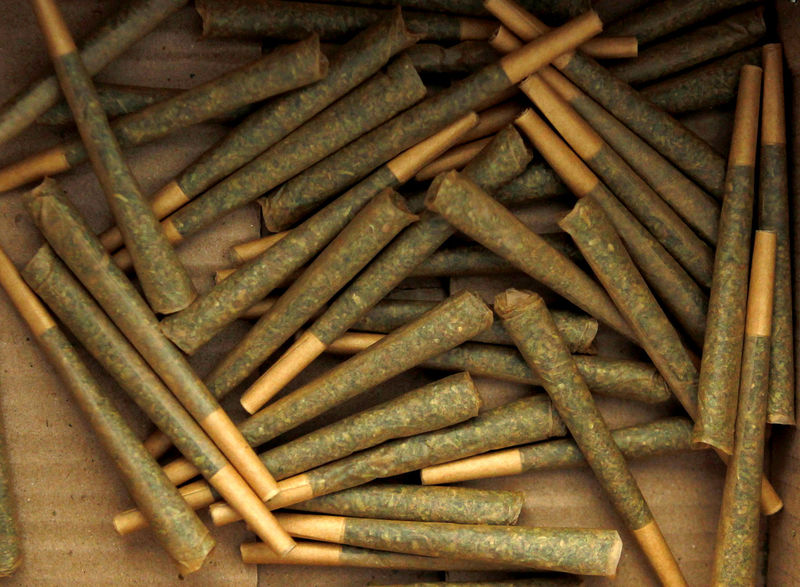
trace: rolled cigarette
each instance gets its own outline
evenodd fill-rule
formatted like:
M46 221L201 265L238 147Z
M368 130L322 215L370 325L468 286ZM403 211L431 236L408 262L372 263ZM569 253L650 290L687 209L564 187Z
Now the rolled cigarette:
M230 1L212 0L201 0L195 5L203 20L203 35L209 37L260 38L295 39L306 32L314 32L324 40L334 41L347 38L373 23L389 11L383 9L338 6L331 4L312 4L274 0L260 0L256 2L245 0ZM433 12L418 13L403 11L410 30L425 39L446 42L487 39L496 26L489 20L469 18Z
M486 41L465 41L449 47L445 47L435 44L421 43L409 48L406 53L411 59L416 69L421 72L432 73L468 73L497 61L499 54Z
M133 0L123 9L115 13L107 21L92 32L81 44L80 58L90 75L94 75L171 14L186 4L188 0L167 0L163 2L153 2L149 0ZM5 103L0 111L0 144L4 144L21 132L62 98L61 92L56 75L49 75L31 84Z
M398 233L417 218L409 212L403 198L388 188L366 205L251 329L248 333L220 362L206 379L207 385L220 397L240 383L287 340L333 296L343 287ZM273 396L265 393L262 380L266 374L250 386L241 398L241 404L250 413L254 413Z
M736 14L713 24L695 29L678 37L649 46L639 54L637 59L610 68L611 72L625 82L636 85L660 79L706 61L729 54L752 45L766 33L766 24L763 17L763 9L759 8Z
M280 519L295 536L363 547L428 556L443 556L522 565L537 569L591 575L614 576L623 544L616 530L572 529L560 528L556 529L510 526L494 526L382 520L301 514L279 514Z
M268 564L351 567L386 569L439 570L493 570L513 568L519 570L518 566L488 563L482 561L411 555L319 542L299 541L295 549L283 557L277 557L269 547L261 543L245 543L240 546L244 564Z
M697 344L702 344L705 331L705 324L708 301L706 295L684 269L599 180L580 159L543 120L530 111L526 111L516 122L526 133L540 152L568 185L571 191L579 197L591 197L600 205L624 241L629 253L649 284L685 330Z
M0 577L6 577L12 575L21 562L20 540L12 486L4 431L0 431Z
M425 468L421 472L422 483L433 485L518 474L529 471L567 468L587 465L586 460L574 440L563 439L544 442L485 454ZM647 424L618 429L611 432L614 441L626 459L639 458L671 453L690 449L692 422L684 418L665 418Z
M477 116L473 113L464 117L392 160L290 232L288 236L238 270L181 313L163 320L160 328L183 350L191 352L209 340L226 325L266 296L293 272L307 262L343 229L361 208L383 189L400 185L412 177L416 171L449 147L457 137L475 124Z
M189 573L199 569L214 546L214 540L194 512L183 501L174 486L161 471L154 459L149 455L82 362L73 348L43 306L21 278L8 257L0 249L0 285L7 291L12 303L26 321L38 343L87 418L98 439L115 463L130 494L152 526L158 540L184 573Z
M312 326L304 334L261 378L263 394L270 397L275 394L324 351L326 345L330 343L402 281L418 263L439 247L454 232L446 222L429 212L425 212L418 223L407 230L363 271ZM516 131L509 127L500 133L474 162L469 165L465 173L474 177L480 182L490 188L503 183L520 172L530 159L530 154Z
M514 207L542 198L561 196L567 193L566 187L559 177L549 166L539 163L533 163L520 175L498 190L494 197L503 201L506 206Z
M689 273L702 285L710 288L714 257L714 253L710 246L697 236L675 211L625 161L545 80L543 74L528 77L521 85L522 89L553 124L566 141L609 188L637 218L664 246ZM557 80L563 76L553 69L551 77Z
M747 0L691 0L687 1L673 0L663 0L649 6L644 10L639 10L607 27L608 34L636 36L641 44L647 43L704 20L713 15L747 4Z
M685 580L636 481L630 472L622 452L614 441L609 430L559 333L541 296L531 292L510 289L496 296L495 309L528 364L539 376L556 409L610 500L633 534L663 585L687 585Z
M527 228L509 211L490 197L477 186L456 172L452 171L438 177L432 185L426 200L426 206L431 210L440 214L455 227L499 255L507 259L533 278L543 283L597 319L630 338L635 338L624 319L619 314L611 301L598 285L580 269Z
M713 196L721 196L724 181L725 161L705 142L663 111L655 107L627 84L614 76L606 69L579 52L572 52L557 59L552 63L574 83L635 132ZM524 41L534 38L548 28L510 0L487 0L486 7ZM676 6L675 12L682 12Z
M668 387L656 370L650 365L634 361L617 360L586 356L575 356L574 359L582 376L593 391L605 396L648 403L663 403L671 397ZM473 374L513 382L540 385L542 381L527 365L515 349L471 343L467 343L422 362L421 367L452 371L465 370ZM353 354L380 340L381 336L364 333L353 333L339 337L327 350L332 353Z
M770 374L770 352L773 310L772 303L774 286L776 253L776 233L758 230L755 237L747 310L747 318L738 403L734 449L725 480L711 581L711 585L752 584L757 582L760 513L759 500L764 461L766 417L768 401L768 381Z
M518 81L523 73L535 71L581 39L596 34L599 23L591 13L557 29L559 33L538 45L527 45L505 56L501 60L442 90L411 109L284 184L272 197L291 202L319 203L340 192L406 147L421 139L471 108L483 109L485 101L503 92ZM288 217L285 221L268 223L269 230L281 230L293 219Z
M754 66L743 66L741 75L726 184L727 188L723 201L707 324L707 334L704 342L698 393L699 408L693 440L697 444L708 445L732 455L736 414L737 390L740 374L747 293L747 281L754 201L755 170L761 86L761 68Z
M138 112L132 113L113 122L112 129L120 147L127 148L153 141L178 130L216 117L247 105L319 80L327 74L327 61L320 51L318 39L312 36L304 41L280 47L258 60L184 92L176 92ZM22 160L0 171L0 189L11 189L27 182L73 168L87 159L87 150L79 139L52 148ZM57 154L62 156L64 164L60 169L53 166L42 166L41 162L47 162ZM98 93L98 101L103 105L102 94Z
M160 332L157 320L133 286L109 260L108 256L84 221L60 191L55 181L48 180L30 194L26 203L32 216L53 248L90 292L117 327L125 335L154 371L258 494L263 499L275 493L275 482L256 455L248 446L220 406L188 364L185 358ZM251 490L242 482L241 497L259 503L256 495L250 496ZM227 467L216 473L220 480L231 478L230 483L237 481Z
M436 160L419 171L415 177L416 181L426 181L431 179L442 172L454 169L461 169L470 161L492 140L490 136L467 143L456 146L445 153Z
M515 101L507 101L478 112L479 117L477 125L459 139L459 144L467 143L486 136L493 135L512 123L522 110L520 104Z
M551 68L545 68L539 73L542 79L577 111L624 161L701 237L713 245L716 241L720 206L715 200L691 181L644 141L555 70ZM609 181L609 187L614 190L616 186Z
M166 230L180 236L178 242L206 227L233 210L246 204L376 127L423 98L427 90L407 57L401 55L388 68L386 74L378 73L329 107L324 110L252 161L170 216L164 223ZM271 214L280 214L281 204L268 197Z
M594 8L598 13L605 24L615 22L623 17L635 12L652 3L653 0L598 0L593 3ZM530 12L535 14L535 10Z
M357 487L320 497L291 506L294 510L354 517L431 522L470 524L512 525L517 523L524 501L522 492L473 489L460 487L428 487L413 485L392 485L388 484Z
M761 48L757 47L735 53L666 80L648 85L641 90L642 95L655 104L670 113L677 114L720 106L734 102L741 68L744 65L761 65Z
M395 11L361 33L347 43L330 59L327 76L318 82L275 98L252 114L225 137L156 193L151 201L158 218L163 218L226 177L273 145L378 71L396 53L413 44L418 38L407 31L399 12ZM112 228L101 235L101 242L112 252L121 246L122 241L117 228Z
M532 442L566 434L566 430L546 396L539 395L525 398L485 412L474 418L452 427L389 442L281 481L281 493L268 503L272 509L286 507L312 498L365 484L376 479L402 474L428 466L457 459L495 449ZM215 524L223 525L240 519L234 510L225 504L220 503L212 505L211 512Z
M68 29L54 0L37 0L33 5L61 86L75 118L77 127L116 221L130 250L140 283L147 299L155 311L163 313L175 312L187 306L196 296L192 282L144 200L136 180L130 171L98 100L90 77L83 65Z
M767 423L791 425L795 423L794 388L794 346L792 333L791 282L788 182L786 143L782 48L780 44L770 44L763 47L764 83L761 134L759 190L759 225L762 229L775 231L777 239L777 254L770 357L769 400L767 412Z
M491 312L475 294L466 290L449 298L416 320L393 332L378 344L332 369L294 392L267 406L244 422L239 429L253 446L257 446L398 374L425 360L457 345L490 325L492 321ZM309 341L314 342L309 336L304 338Z

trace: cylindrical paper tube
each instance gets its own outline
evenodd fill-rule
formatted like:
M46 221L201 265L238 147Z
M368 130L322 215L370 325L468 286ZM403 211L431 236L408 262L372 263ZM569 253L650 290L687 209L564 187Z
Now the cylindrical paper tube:
M11 480L11 472L9 468L4 431L0 430L0 577L7 577L14 573L21 561L20 541Z
M344 146L424 97L426 89L407 57L401 56L390 65L386 74L377 73L369 80L323 111L249 163L173 214L165 222L169 231L175 230L182 238L199 231L231 211L244 205ZM276 202L272 211L274 197L269 198L271 214L281 215L281 204Z
M720 196L723 188L725 169L725 161L709 145L664 112L654 106L624 82L620 80L590 58L577 51L562 56L553 62L568 78L651 145L712 195ZM486 0L486 7L520 38L527 41L547 30L543 24L510 0Z
M309 260L343 229L361 208L383 189L396 186L410 179L416 171L451 145L455 138L476 124L477 116L473 113L464 117L392 160L290 232L285 238L245 265L181 313L166 319L161 323L162 330L185 351L192 352L210 339L226 325L267 295L293 272Z
M736 424L734 450L726 476L719 521L711 585L756 585L759 556L759 496L764 463L766 413L768 401L768 381L770 374L770 351L773 309L772 305L775 271L776 249L776 234L757 230L754 245L747 310L747 318Z
M409 48L406 53L411 59L416 69L421 72L442 73L468 73L497 61L499 53L484 41L466 41L449 47L445 47L434 44L421 43Z
M186 4L188 0L133 0L89 35L81 44L80 58L89 73L93 75L114 59L180 7ZM35 82L8 101L0 111L0 144L4 144L22 131L38 117L59 101L61 94L56 75L50 75Z
M559 177L549 166L537 162L528 167L526 171L499 189L495 196L499 200L503 202L506 206L513 207L541 198L561 196L567 193L567 189Z
M761 65L761 48L758 47L739 52L694 69L684 74L646 86L640 93L649 100L666 111L674 114L715 107L730 103L735 100L740 70L743 65Z
M517 564L543 570L605 576L614 576L623 545L617 532L612 530L519 527L515 526L494 526L382 520L301 514L279 514L280 519L295 536L351 545L428 556L441 556Z
M331 305L331 306L308 330L262 377L265 395L273 395L324 351L325 346L342 334L352 324L405 278L415 266L443 243L454 232L447 222L427 211L422 214L420 221L406 231L379 256L370 265ZM490 189L519 173L530 159L530 153L515 130L508 128L497 135L484 152L464 171Z
M38 343L87 418L98 439L114 461L131 495L152 526L156 536L184 573L194 572L200 568L216 543L200 520L181 498L174 486L166 477L101 389L44 307L25 284L4 252L0 249L0 284L5 289L14 305L28 324Z
M388 188L366 205L251 329L247 334L223 359L206 379L207 384L216 396L224 395L249 375L323 306L337 291L343 287L399 232L418 217L409 213L403 198ZM254 413L273 396L264 389L265 374L249 387L241 399L241 404L250 413Z
M280 481L281 493L268 504L273 509L284 507L319 496L361 485L377 479L402 474L436 464L470 456L490 450L537 441L566 434L566 430L547 397L540 395L525 398L485 412L466 422L437 431L392 441L290 478ZM212 516L216 525L228 524L241 518L225 503L212 506ZM480 399L476 396L476 406L480 405Z
M538 294L510 289L495 298L495 309L526 361L542 380L542 384L560 415L615 508L634 535L663 585L687 585L684 578L638 485L628 468L624 456L616 444L587 387L560 336L542 298Z
M47 180L43 185L31 192L27 204L35 221L55 250L90 292L120 330L129 340L156 373L263 499L275 493L275 483L255 454L248 446L217 402L191 368L185 358L160 332L155 317L128 280L114 265L85 222L61 193L55 181Z
M203 36L216 37L295 39L309 32L317 33L321 39L334 41L349 38L355 33L378 20L387 10L336 5L274 0L199 0L196 6L203 20ZM453 42L488 38L496 26L489 20L467 18L433 12L419 13L404 11L404 17L410 30L426 39L445 42Z
M491 137L487 137L468 143L462 144L452 149L445 153L438 159L420 170L414 178L418 181L426 181L431 179L442 172L454 169L461 169L471 160L491 141Z
M573 440L561 439L489 453L426 468L421 471L421 483L435 485L517 474L533 470L559 469L587 465L585 458ZM612 437L626 459L640 458L670 453L690 449L692 422L684 418L667 418L642 425L613 430Z
M580 197L590 196L600 205L625 243L629 253L651 287L685 330L698 345L703 343L708 298L697 284L671 255L664 248L616 198L547 124L531 111L527 111L515 123L525 131L536 147L568 185L571 191Z
M528 229L509 211L490 197L471 181L452 171L438 177L431 187L425 204L428 208L440 214L456 228L479 242L497 254L509 260L526 273L549 287L594 317L630 338L635 338L626 322L617 311L613 303L597 284L569 260L544 242L540 237Z
M754 189L761 83L761 69L755 66L744 66L742 70L729 161L729 167L721 216L714 268L714 277L709 304L706 338L704 342L698 392L699 409L693 439L695 443L711 446L732 455L736 414L737 392L740 373L747 292L747 279L754 201Z
M561 40L553 36L540 47L527 45L504 57L498 62L489 66L437 93L414 108L406 112L288 182L273 195L291 201L320 202L339 192L403 149L418 141L471 108L484 108L483 103L504 91L523 74L537 70L563 51L564 45L573 45L578 37L585 37L597 24L592 13L558 29ZM280 230L286 223L267 224L269 230Z
M440 586L484 587L556 587L568 585L580 585L584 583L580 577L566 575L562 576L553 574L546 577L517 579L510 579L498 581L456 582L451 581L435 582L420 582L391 585L384 587L442 587Z
M539 108L576 152L626 206L700 284L710 288L714 256L713 250L694 233L677 214L601 137L544 79L543 75L533 75L520 85L523 90ZM552 77L557 79L562 77L554 70Z
M671 395L666 383L653 366L635 361L576 355L574 359L580 373L592 391L606 396L649 403L661 403L670 399ZM465 370L473 374L514 382L540 385L541 381L515 349L502 347L492 344L486 345L467 343L422 362L420 367L452 371ZM350 355L359 352L380 340L384 335L365 333L348 333L333 342L327 349L330 353Z
M374 74L396 53L413 44L418 38L407 31L398 10L359 34L346 44L330 59L327 76L318 82L273 99L246 119L220 141L154 195L152 205L159 218L163 218L269 148L326 107ZM103 234L101 240L108 250L114 251L123 243L115 227Z
M479 119L477 125L459 139L459 143L464 143L473 141L480 138L494 134L513 122L522 110L522 106L515 101L508 101L484 110L478 113Z
M327 74L327 61L320 52L317 37L312 37L304 41L278 48L259 60L184 92L177 93L140 111L126 116L114 122L112 129L120 147L125 148L149 142L183 128L215 117L238 108L319 80ZM27 182L73 168L87 159L87 151L80 140L60 145L27 158L0 171L0 190L11 189ZM65 163L64 168L42 167L39 161L49 161L57 154L61 154ZM99 103L103 104L102 96L98 95Z
M792 333L792 291L791 278L788 179L784 101L782 48L780 44L765 45L763 52L764 77L759 176L759 225L762 229L775 231L777 239L777 253L771 341L769 387L769 402L767 412L767 422L790 425L795 423L794 343Z
M555 70L551 68L545 68L540 73L540 77L578 112L649 186L659 195L702 237L712 245L716 243L719 209L717 202L686 177L639 137ZM613 182L608 182L609 186L618 193Z
M511 525L516 524L523 505L524 497L522 493L509 491L494 491L456 487L428 487L412 485L367 485L316 498L292 506L293 510L357 517L416 521L473 524Z
M749 3L749 0L662 0L634 13L606 28L608 34L636 36L640 43L644 44L695 23L700 22L713 15Z
M593 4L593 8L597 11L604 23L611 23L616 21L623 17L635 12L654 2L654 0L596 0ZM532 13L537 14L532 9Z
M454 347L490 325L492 321L491 311L473 292L464 291L449 298L416 320L393 332L378 344L332 369L306 385L266 407L244 422L239 429L253 446L257 446L398 374L429 358Z
M697 64L725 55L752 45L765 34L766 28L762 7L732 16L712 25L698 28L675 38L650 46L640 53L637 59L610 68L611 72L625 82L632 84L640 84L663 78Z

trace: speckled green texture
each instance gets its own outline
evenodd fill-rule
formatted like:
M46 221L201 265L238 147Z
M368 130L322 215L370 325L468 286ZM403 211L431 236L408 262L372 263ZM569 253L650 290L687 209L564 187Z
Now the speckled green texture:
M750 262L751 235L754 201L754 168L750 166L732 166L729 171L727 181L728 187L723 202L714 272L714 278L709 304L706 339L703 348L699 387L699 409L694 437L695 441L709 444L730 454L733 449L738 384L740 375L747 297L747 284Z
M532 164L520 175L499 189L495 195L496 199L505 205L511 207L523 205L537 199L564 195L569 192L556 174L547 165L537 162Z
M697 282L706 287L711 287L714 258L714 252L711 247L696 235L691 229L663 199L649 187L647 183L631 169L619 155L605 143L598 152L587 162L609 188L617 197Z
M390 6L396 5L405 8L412 8L427 11L479 16L491 16L484 7L482 0L353 0L350 4ZM589 9L590 3L586 0L522 0L519 4L529 11L541 18L559 22L579 15Z
M547 396L539 395L524 398L485 412L466 422L448 428L389 442L305 473L315 495L318 496L365 484L376 479L389 477L485 452L514 445L528 443L566 434L566 430Z
M519 568L513 565L499 565L480 561L409 555L385 551L354 547L342 545L339 557L339 563L343 566L386 569L444 570L477 570Z
M682 451L690 449L691 441L692 422L684 417L657 420L651 423L614 430L611 432L614 441L626 459L636 459ZM564 468L588 465L577 444L573 440L561 439L518 448L523 471Z
M770 338L766 337L747 336L744 344L743 363L736 424L734 451L728 466L723 495L712 574L711 585L753 585L758 583L757 573L760 541L759 536L760 510L759 506L764 462L765 438L765 422L768 394Z
M431 185L425 205L431 210L438 213L456 228L489 249L512 262L524 272L539 281L602 322L624 334L630 334L629 327L600 286L570 260L550 246L518 220L511 212L489 196L467 178L454 171L438 176Z
M704 141L665 112L654 105L632 88L589 57L578 52L573 54L566 64L555 62L560 70L574 83L674 164L690 178L713 196L722 197L726 163L724 158L718 154Z
M407 57L399 56L385 74L377 73L372 78L320 113L252 161L170 216L171 223L180 234L185 237L195 233L232 211L250 202L320 160L330 155L360 136L423 98L426 92L425 87ZM267 219L282 216L282 202L271 195Z
M404 485L387 485L360 486L290 506L295 510L365 518L469 524L516 525L523 505L524 495L520 492L475 489L459 487Z
M720 106L734 102L736 97L740 70L743 65L761 65L761 47L742 51L694 69L684 74L649 85L642 89L642 95L658 106L671 113L675 114Z
M386 14L387 10L359 7L272 0L198 0L195 6L203 19L203 35L210 37L297 39L313 32L319 35L322 40L331 41L346 39L373 23ZM431 40L453 42L461 40L460 19L451 14L404 12L404 16L411 31Z
M275 144L308 120L374 74L396 53L412 45L418 38L407 31L399 11L395 11L359 34L343 46L330 58L328 74L323 80L274 99L247 118L217 144L205 153L180 174L176 181L187 196L193 197L201 193Z
M410 227L379 256L370 265L331 305L324 315L308 329L325 344L329 344L344 333L356 320L382 299L407 276L423 260L435 251L455 230L444 220L427 210L420 215L420 220ZM505 182L520 173L532 156L518 132L510 126L498 133L497 137L464 169L464 174L490 189Z
M452 348L492 324L492 313L475 293L464 291L447 299L418 319L397 330L368 349L335 367L299 389L268 405L241 425L240 430L251 445L259 445L402 372L433 356Z
M165 88L154 88L95 84L101 105L109 118L140 111L148 106L176 95L180 90ZM61 101L36 119L37 124L60 126L73 124L73 115L65 101Z
M610 68L612 73L629 84L640 84L659 79L701 63L739 50L751 45L760 39L766 32L766 25L762 14L763 9L760 8L739 13L712 25L698 28L675 38L650 46L640 52L637 58Z
M220 407L188 364L182 354L160 333L155 316L132 284L113 262L79 213L64 196L55 180L48 180L27 196L26 205L34 221L55 251L94 298L115 324L184 406L198 421Z
M695 23L699 22L717 13L749 3L749 0L663 0L649 6L644 10L640 10L606 28L605 33L611 36L620 36L631 35L636 36L641 45Z
M80 57L88 72L93 75L99 71L136 41L145 35L167 17L181 7L187 4L187 0L132 0L88 36L81 44ZM57 103L62 95L56 75L50 75L35 82L20 92L5 104L0 111L0 144L4 144L31 124L41 115Z
M372 259L406 226L418 218L409 213L402 197L388 188L366 205L261 318L256 323L236 346L218 363L206 379L207 386L217 396L225 395L250 374L309 320Z
M189 563L204 559L215 545L214 540L198 517L180 496L176 488L166 477L156 462L147 452L94 379L64 335L57 327L52 327L36 339L39 344L82 410L99 441L114 461L129 492L165 550L179 563Z
M261 459L277 479L282 479L317 467L395 438L407 437L454 425L477 415L480 404L480 399L468 374L460 373L444 378L402 395L394 399L348 417L262 453Z
M716 243L720 206L715 200L679 171L655 150L588 96L582 94L569 102L575 109L625 162L691 227L706 241L712 245ZM662 210L642 211L647 203L642 203L633 210L638 215L643 212L653 223L653 234L660 239L663 233L662 244L666 244L666 239L672 237L670 243L677 237L679 246L685 237L682 226L674 225L680 232L669 232L659 227L659 219L668 220L672 217ZM713 262L713 252L697 243L693 234L685 244L703 253L707 262L697 268L698 274L707 277L710 287L710 275ZM639 184L634 180L629 184L628 196L636 193ZM630 198L623 198L610 182L609 186L624 202ZM662 208L663 204L651 198L654 208ZM675 250L684 250L685 246ZM676 247L666 247L670 250Z
M520 564L539 569L591 575L613 575L616 568L616 558L613 553L618 549L619 535L613 530L470 525L347 518L342 542L351 545L389 550L428 556L441 556Z
M403 587L435 587L447 585L453 585L463 587L516 587L520 586L535 587L553 587L567 585L580 585L584 582L578 577L553 575L546 577L536 578L510 579L498 581L442 582L404 583ZM399 584L395 586L386 586L389 587L399 587Z
M772 423L791 424L795 423L795 410L794 347L792 321L792 292L787 158L785 145L773 144L768 145L762 144L760 148L759 205L759 228L776 231L777 251L771 341L769 388L769 402L767 410L767 421Z
M465 41L447 48L440 45L424 43L418 44L406 50L406 54L410 57L416 69L421 72L450 74L457 73L468 73L497 61L502 56L485 41Z
M509 87L509 80L499 65L493 64L435 94L311 167L279 188L273 197L279 197L289 202L300 201L318 204L345 189L383 163L431 135ZM285 224L267 224L271 230L277 230Z
M573 237L595 274L634 328L641 344L677 398L692 418L696 417L698 373L677 332L661 308L634 265L622 242L598 204L592 198L584 198L578 202L571 212L558 224Z
M495 308L527 363L538 376L562 419L618 513L633 531L654 521L652 513L627 465L624 456L614 441L608 426L597 408L588 387L565 345L541 296L516 290L509 290L496 298Z
M675 318L682 328L698 346L702 345L704 338L708 298L706 294L684 269L664 248L661 244L603 184L599 184L586 196L596 202L602 209L624 242L629 254L658 299Z
M22 273L23 278L53 311L65 325L162 432L166 434L182 454L197 467L206 478L210 478L228 463L224 457L127 340L58 258L48 245L44 245L28 263Z
M93 167L133 261L133 265L146 298L155 312L168 313L184 309L196 296L196 292L187 272L181 263L143 196L136 180L124 159L118 143L100 104L90 78L77 53L72 52L54 60L55 68Z
M8 461L4 430L0 429L0 577L5 577L11 575L20 563L21 559L19 528L14 501L14 494Z

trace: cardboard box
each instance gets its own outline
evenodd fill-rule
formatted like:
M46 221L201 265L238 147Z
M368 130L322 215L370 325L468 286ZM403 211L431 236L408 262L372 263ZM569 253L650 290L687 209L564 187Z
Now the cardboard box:
M224 581L241 585L334 585L383 584L444 579L445 574L322 568L243 566L238 555L238 545L250 536L241 524L212 530L219 544L203 570L183 579L147 531L123 538L115 533L110 518L132 504L111 464L5 296L0 293L0 405L22 535L23 564L7 584L218 584ZM632 462L631 467L691 585L706 584L710 571L725 468L709 452L696 452ZM96 77L101 81L186 89L257 57L262 50L258 43L200 39L200 22L192 7L176 14ZM520 524L618 528L625 544L616 585L656 585L655 577L588 469L526 474L468 484L472 486L523 489L527 496ZM800 433L775 426L771 442L771 478L786 504L783 511L770 519L763 552L770 552L763 574L768 585L800 584ZM50 67L30 5L23 0L6 0L0 14L0 104ZM145 193L152 193L226 132L226 128L208 123L126 153ZM255 205L234 213L181 248L180 253L200 288L209 288L214 270L228 266L228 246L257 237L261 229ZM42 242L21 204L22 189L0 195L0 242L20 267ZM86 214L95 230L105 229L111 218L98 184L87 163L60 178L72 201ZM800 5L778 1L780 35L787 46L789 92L800 81ZM622 401L597 399L611 427L648 421L680 410L675 403L655 408ZM0 166L53 144L72 131L35 126L0 149ZM71 1L60 3L78 39L114 10L120 2ZM371 405L443 375L417 369L342 407L340 414ZM236 323L191 359L202 376L247 329L247 323ZM726 153L730 116L707 113L687 117L688 123ZM530 393L527 387L480 378L476 382L488 408ZM94 373L105 384L142 438L151 428L139 411L87 356ZM467 286L489 293L493 286L471 277L446 284L426 279L423 290L405 294L435 297ZM641 352L605 331L597 344L605 355L642 357ZM795 113L792 131L795 159L800 164L800 92L792 92L789 102ZM301 382L335 364L336 359L323 356ZM498 574L449 573L449 581L503 576ZM800 197L800 165L794 166L793 197ZM233 393L225 405L238 417L244 417ZM323 421L319 419L292 433L304 432ZM504 278L503 286L530 283ZM589 579L587 585L607 584L607 580Z

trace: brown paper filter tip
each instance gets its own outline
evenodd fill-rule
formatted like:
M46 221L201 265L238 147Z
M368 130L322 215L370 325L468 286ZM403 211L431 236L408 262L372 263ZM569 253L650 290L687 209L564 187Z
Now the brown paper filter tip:
M214 276L214 280L217 285L229 277L236 272L237 268L228 268L226 269L222 269L215 272Z
M66 158L64 150L60 145L33 155L0 170L0 192L8 191L44 177L61 173L70 169L70 165Z
M17 270L2 248L0 248L0 284L7 293L13 304L29 326L35 337L38 337L55 326L55 322L42 304L32 291L22 279Z
M638 56L638 39L634 36L623 36L619 37L600 37L589 40L581 46L581 50L587 55L599 59L623 59L634 58Z
M344 536L346 523L346 518L340 516L326 515L291 514L278 514L277 517L282 526L291 534L296 537L327 541L337 543L341 543Z
M156 430L142 442L144 447L150 455L157 459L164 455L171 447L172 443L168 436L160 430Z
M772 326L773 300L775 277L775 267L777 240L776 233L772 231L757 230L755 235L747 306L746 323L745 333L749 336L770 336Z
M541 69L539 75L544 82L552 89L558 93L563 99L569 102L583 95L582 91L557 70L550 65Z
M515 3L504 0L484 0L484 8L493 15L512 31L515 35L524 39L529 39L544 34L551 29L542 23Z
M274 245L285 237L290 231L285 231L233 246L231 250L231 254L232 260L236 263L244 263L256 257Z
M183 483L199 474L198 469L190 462L182 457L169 463L163 467L163 471L171 482L177 485Z
M517 474L522 472L522 463L519 450L513 449L487 454L424 468L420 472L422 485L438 485L490 477L496 477Z
M761 510L764 515L769 516L776 514L782 509L784 504L782 500L772 485L766 478L762 478L761 494L760 498Z
M652 521L633 532L637 540L656 571L663 585L678 586L686 586L687 584L656 522Z
M476 156L493 138L487 137L469 143L454 147L434 161L421 169L414 178L418 181L425 181L431 179L440 173L446 171L453 169L460 169Z
M129 252L126 248L122 248L115 252L111 257L113 262L120 270L124 271L128 271L133 268L132 258Z
M172 220L168 218L162 222L162 229L168 240L172 244L178 244L184 240L183 236L179 233Z
M486 19L468 18L463 17L459 19L459 32L460 40L464 41L471 40L485 40L493 34L496 24L491 20Z
M763 85L762 122L762 144L769 144L786 145L786 131L783 74L782 44L776 43L765 45L762 50L762 62L764 73Z
M509 53L522 47L523 43L507 28L501 25L496 30L493 35L489 38L489 44L496 50L502 53Z
M248 390L242 395L240 403L248 413L253 414L265 404L307 366L325 350L325 345L313 333L305 331L291 346L264 374L260 376Z
M241 545L240 550L244 564L301 564L331 566L341 565L341 545L333 544L304 542L297 544L296 548L285 557L277 557L264 543L245 543Z
M493 107L489 108L478 113L479 117L478 124L471 130L460 137L458 143L463 144L494 134L510 123L520 114L523 109L515 100L511 102L505 102Z
M751 65L744 65L741 70L734 124L729 157L729 165L738 166L754 166L758 131L762 68Z
M50 55L54 57L61 56L78 51L67 26L54 0L32 0L33 7L37 15L38 20L47 44Z
M336 354L355 354L360 352L384 338L385 334L361 332L347 332L330 344L327 349L328 352Z

